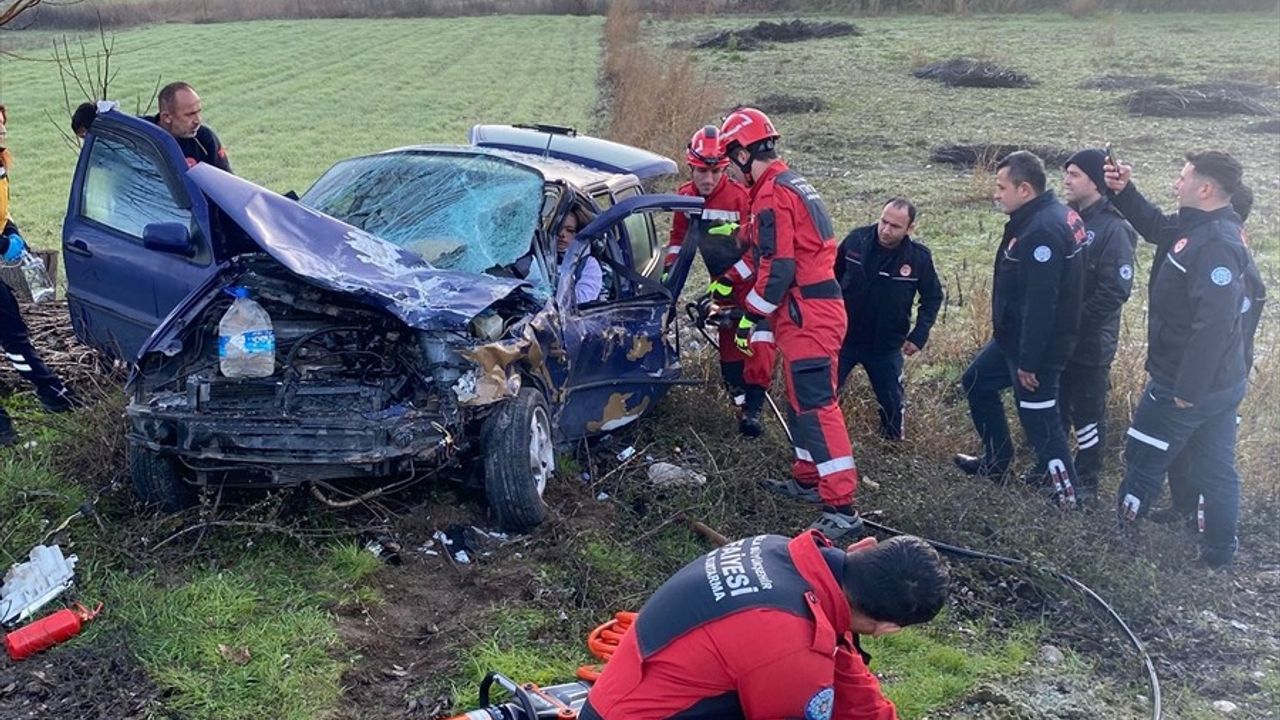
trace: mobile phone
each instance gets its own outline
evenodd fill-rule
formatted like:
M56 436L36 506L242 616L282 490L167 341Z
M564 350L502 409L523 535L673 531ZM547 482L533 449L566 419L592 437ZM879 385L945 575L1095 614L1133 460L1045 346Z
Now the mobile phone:
M1115 158L1115 157L1111 143L1106 143L1105 148L1106 164L1118 169L1119 165Z

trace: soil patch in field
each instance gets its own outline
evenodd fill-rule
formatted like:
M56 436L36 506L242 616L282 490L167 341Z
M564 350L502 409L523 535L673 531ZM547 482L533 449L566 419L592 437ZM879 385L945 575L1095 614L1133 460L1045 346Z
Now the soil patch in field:
M1048 146L1034 146L1003 144L956 144L936 147L931 153L930 160L935 163L954 165L959 168L968 168L981 167L992 171L1000 159L1015 151L1026 150L1034 153L1044 161L1047 167L1059 167L1072 155L1072 151Z
M127 642L118 637L99 637L92 646L83 638L74 639L66 645L21 662L12 662L5 656L0 656L0 716L9 720L131 720L152 717L160 708L160 692L134 658Z
M1280 134L1280 119L1273 119L1250 124L1244 128L1244 132L1252 134Z
M1090 78L1082 82L1078 87L1082 89L1111 90L1135 90L1161 86L1177 85L1177 80L1171 76L1162 74L1146 76L1107 74Z
M81 392L93 388L117 388L125 378L122 369L115 378L111 372L103 373L106 366L97 351L79 343L68 320L69 316L66 301L58 301L39 304L21 303L21 315L28 325L30 338L45 364L74 389ZM0 365L0 392L6 395L16 391L31 390L30 386L9 363Z
M913 77L937 81L952 87L999 88L1029 88L1037 83L1027 75L992 62L965 58L955 58L927 65L914 71Z
M1235 87L1238 83L1226 84L1206 84L1173 88L1150 88L1134 92L1125 98L1125 104L1130 115L1180 118L1191 117L1218 117L1237 114L1267 116L1274 115L1273 111L1249 95Z
M826 110L828 106L825 100L816 96L795 96L783 94L768 94L756 100L752 105L768 114L796 114L818 112Z
M746 51L759 49L769 42L789 43L815 39L861 35L861 30L851 23L829 21L813 22L796 19L782 22L762 21L748 28L723 31L700 37L694 41L693 47L700 49L722 48Z

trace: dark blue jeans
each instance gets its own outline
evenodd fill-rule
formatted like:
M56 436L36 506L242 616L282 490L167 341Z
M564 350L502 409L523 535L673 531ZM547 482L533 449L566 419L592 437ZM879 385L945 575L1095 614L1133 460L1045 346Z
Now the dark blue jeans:
M1201 542L1203 558L1215 563L1225 563L1233 557L1237 545L1236 534L1239 515L1240 481L1234 461L1237 426L1237 410L1246 390L1245 380L1230 389L1216 392L1189 408L1177 408L1172 390L1152 381L1148 385L1135 412L1128 435L1125 453L1126 470L1119 497L1131 494L1141 501L1139 516L1154 507L1162 490L1165 477L1175 459L1186 467L1187 476L1195 478L1205 505L1205 526Z
M62 382L42 361L30 341L27 326L20 313L20 309L12 292L6 284L0 282L0 345L11 366L25 379L33 385L38 397L45 408L56 412L68 409L71 405L67 389ZM12 423L6 412L0 407L0 433L5 434L12 432Z
M901 440L904 436L905 397L903 383L903 371L904 357L900 349L877 353L866 347L845 343L840 350L838 374L838 386L842 387L853 368L861 364L865 370L877 401L881 436L893 440Z
M1028 391L1016 382L1017 361L1006 355L995 342L991 340L982 348L962 377L962 384L967 397L974 425L983 442L983 462L995 475L1006 471L1014 453L1001 396L1002 391L1012 387L1018 407L1018 414L1026 437L1037 457L1037 468L1059 479L1065 479L1075 486L1076 474L1058 406L1058 397L1061 368L1042 368L1036 373L1039 384L1035 391Z

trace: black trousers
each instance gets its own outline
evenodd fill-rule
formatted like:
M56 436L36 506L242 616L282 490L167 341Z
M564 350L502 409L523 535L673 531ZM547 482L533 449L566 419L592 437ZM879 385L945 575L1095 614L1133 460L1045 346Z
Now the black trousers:
M997 474L1005 472L1015 454L1001 398L1002 390L1012 388L1023 430L1037 457L1037 469L1049 474L1056 484L1074 486L1077 477L1058 407L1060 368L1041 368L1037 374L1038 386L1035 391L1028 391L1016 382L1017 360L1007 356L995 342L991 341L983 347L962 376L962 383L968 400L973 423L983 442L983 464Z
M0 281L0 344L10 364L24 378L32 384L41 403L46 409L56 412L67 411L71 406L71 397L63 383L41 360L30 342L28 328L20 313L19 308L11 289ZM12 432L12 424L8 415L0 407L0 434Z
M1074 432L1076 442L1075 467L1081 486L1096 489L1107 447L1106 424L1106 410L1109 387L1110 366L1094 366L1069 363L1061 376L1059 401L1064 428Z
M862 365L868 376L869 381L877 401L881 435L887 439L902 440L904 435L905 396L903 382L904 357L900 349L874 353L867 347L846 343L841 347L837 379L839 388L843 386L854 366Z

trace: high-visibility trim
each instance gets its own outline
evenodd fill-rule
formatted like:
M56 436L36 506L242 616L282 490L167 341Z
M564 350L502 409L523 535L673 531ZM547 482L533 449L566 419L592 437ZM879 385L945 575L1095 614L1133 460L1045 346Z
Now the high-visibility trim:
M1078 445L1078 450L1085 450L1091 448L1095 446L1100 442L1100 438L1095 435L1092 439L1082 442Z
M676 256L680 254L681 250L681 246L677 246L673 245L668 247L666 254L667 257Z
M1168 255L1166 256L1170 263L1174 265L1178 269L1185 274L1188 270L1186 268L1176 261L1172 255Z
M825 477L837 472L856 469L856 464L852 456L846 456L837 458L816 465L820 477Z
M701 215L702 219L713 221L726 221L735 222L740 219L740 215L737 211L714 209L708 209L704 208Z
M26 358L22 354L12 353L6 353L9 360L15 362L25 362Z
M1056 406L1056 398L1044 401L1019 401L1020 408L1032 410L1040 410L1052 408Z
M30 365L21 363L14 362L12 365L14 369L20 372L31 372L32 368Z
M759 343L775 343L775 337L773 331L755 331L750 337L750 343L754 344Z
M779 308L777 304L770 303L767 301L753 289L748 295L746 299L746 303L747 307L761 315L769 315Z
M1097 429L1098 423L1095 422L1077 429L1076 432L1077 438L1087 434L1091 431L1095 431Z
M1127 435L1137 440L1163 451L1167 451L1169 447L1169 443L1142 432L1133 427L1129 427Z
M754 270L749 263L741 259L733 265L733 269L744 280L749 278L754 274Z
M1081 443L1097 438L1099 434L1095 428L1094 430L1086 433L1077 435L1077 441Z

